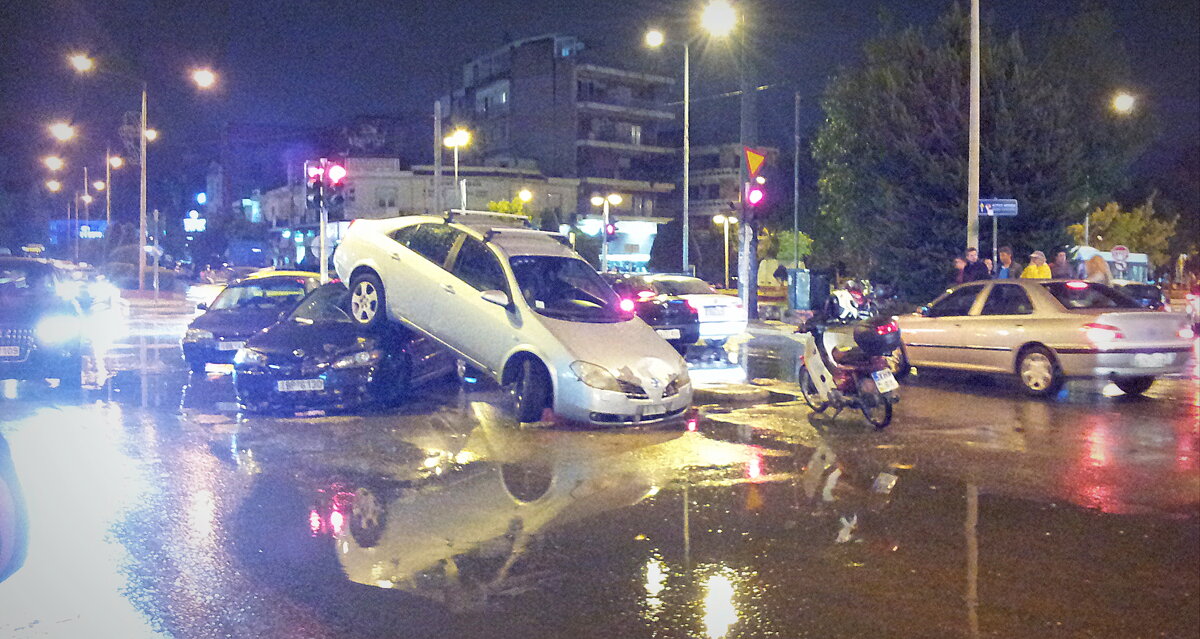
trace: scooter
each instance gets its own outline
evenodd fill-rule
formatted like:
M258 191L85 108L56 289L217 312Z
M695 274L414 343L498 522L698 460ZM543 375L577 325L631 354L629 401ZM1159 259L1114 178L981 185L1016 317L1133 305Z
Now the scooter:
M799 382L803 398L810 408L819 414L833 407L835 417L847 408L860 410L868 421L879 431L891 423L894 404L899 401L898 391L899 385L889 367L885 356L899 347L900 338L898 325L889 318L874 318L855 323L849 335L842 331L829 331L820 323L805 326L797 331L804 346L801 362Z

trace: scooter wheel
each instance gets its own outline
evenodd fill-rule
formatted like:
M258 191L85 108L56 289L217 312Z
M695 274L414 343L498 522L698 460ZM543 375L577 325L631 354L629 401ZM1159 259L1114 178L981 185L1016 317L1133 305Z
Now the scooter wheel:
M800 372L799 383L802 396L806 404L816 413L823 413L828 407L828 402L820 399L819 391L807 368L802 367Z
M860 403L860 408L866 420L874 426L876 430L881 430L885 428L890 424L893 414L893 404L884 397L879 397L880 401L876 402L869 406L864 403Z

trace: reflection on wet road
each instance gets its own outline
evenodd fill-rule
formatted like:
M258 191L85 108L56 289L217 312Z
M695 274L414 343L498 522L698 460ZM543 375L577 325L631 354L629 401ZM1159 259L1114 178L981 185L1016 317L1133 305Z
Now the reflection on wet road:
M894 426L877 434L853 417L816 418L798 401L704 407L698 422L657 429L598 430L522 427L508 418L494 389L437 387L401 410L360 415L239 416L226 374L187 375L164 340L160 348L130 349L114 367L112 382L71 397L23 386L1 405L0 429L28 515L28 554L0 588L0 637L875 637L1195 636L1200 623L1200 387L1195 379L1167 380L1142 401L1106 396L1102 386L1076 385L1054 402L1027 401L1008 385L979 379L926 378L905 386ZM777 349L751 343L748 377L787 376Z

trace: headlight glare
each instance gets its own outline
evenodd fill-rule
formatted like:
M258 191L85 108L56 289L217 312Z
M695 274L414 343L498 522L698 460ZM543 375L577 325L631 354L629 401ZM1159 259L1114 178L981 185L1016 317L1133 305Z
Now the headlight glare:
M266 355L259 351L247 348L241 348L235 354L233 361L236 366L265 366L267 361Z
M331 367L335 369L343 369L369 366L378 362L381 356L380 350L364 350L337 358L331 363Z
M587 386L597 389L620 392L620 386L616 378L604 367L588 362L579 360L571 364L570 368L575 375Z
M80 328L76 319L68 316L57 315L48 317L40 321L36 327L36 335L41 342L49 344L59 344L78 337Z
M212 332L203 329L193 328L188 328L183 339L186 341L196 341L212 339L214 337Z

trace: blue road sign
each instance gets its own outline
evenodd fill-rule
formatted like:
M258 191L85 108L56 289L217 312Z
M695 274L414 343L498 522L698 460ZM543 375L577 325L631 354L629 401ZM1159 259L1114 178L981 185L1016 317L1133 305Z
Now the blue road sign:
M1018 202L1014 199L979 199L979 215L993 217L1013 217L1018 215Z

